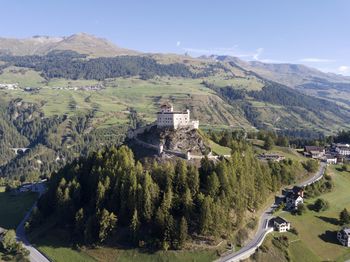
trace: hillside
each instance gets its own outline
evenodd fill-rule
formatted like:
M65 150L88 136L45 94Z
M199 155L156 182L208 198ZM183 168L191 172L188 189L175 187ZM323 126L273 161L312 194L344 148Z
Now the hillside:
M1 108L0 142L2 146L0 153L0 174L17 177L31 173L49 174L63 164L100 146L122 143L128 128L153 122L160 104L165 101L171 101L179 110L190 109L192 119L198 119L202 130L239 129L249 132L259 129L266 129L296 137L317 137L334 133L350 127L350 110L347 101L341 102L328 96L322 99L320 94L307 94L306 89L279 83L284 81L268 76L267 72L285 79L293 76L291 64L282 69L275 65L266 65L244 62L236 58L228 57L207 57L195 58L184 55L162 54L122 55L111 57L93 57L78 52L95 49L102 53L109 49L109 42L84 34L78 34L64 38L36 37L30 40L14 42L2 41L15 50L17 55L0 55L0 80ZM323 73L303 67L295 66L296 82L300 84L305 70L309 70L309 74L321 77ZM339 81L330 83L344 86L342 99L346 101L346 79L329 77L321 81ZM10 148L22 146L30 147L30 151L23 155L15 155ZM17 83L16 88L8 88L6 84Z
M35 36L34 37L22 39L6 38L0 38L0 54L21 55L44 55L52 51L59 50L68 50L73 51L93 57L106 57L122 55L130 55L137 54L138 52L119 47L105 39L100 38L84 33L79 33L66 37Z
M287 86L298 90L303 93L322 98L339 103L345 106L349 107L350 105L349 101L350 97L350 77L348 77L331 73L325 73L313 68L308 67L304 65L283 63L278 64L268 63L264 63L257 61L253 61L247 62L234 57L224 56L211 56L210 58L224 62L231 63L243 69L258 75L264 78Z

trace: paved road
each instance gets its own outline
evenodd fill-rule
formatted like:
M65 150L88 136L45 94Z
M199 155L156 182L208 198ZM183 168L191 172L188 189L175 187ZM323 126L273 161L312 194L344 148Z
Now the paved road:
M21 241L22 242L24 247L30 252L29 256L29 260L32 262L49 262L49 260L41 253L34 247L30 244L25 234L25 226L24 228L25 223L29 218L32 211L36 206L36 201L33 206L31 208L27 213L24 218L18 226L16 230L16 237L17 241ZM43 183L39 185L38 184L39 198L45 190L45 186Z
M273 228L268 226L269 220L273 217L272 210L277 206L273 203L272 205L265 210L259 220L258 229L253 239L245 246L237 252L229 254L218 259L217 262L234 262L246 259L251 256L262 243L267 234L273 231ZM304 186L309 185L321 179L325 172L326 164L322 162L320 165L319 169L314 176L310 178L304 182L300 183L299 186Z

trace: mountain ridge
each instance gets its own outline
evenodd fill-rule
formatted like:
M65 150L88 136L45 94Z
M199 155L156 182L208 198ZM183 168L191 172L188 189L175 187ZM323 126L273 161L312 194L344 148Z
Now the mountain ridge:
M43 36L37 35L32 37L20 39L16 38L6 38L0 37L0 53L11 55L44 55L55 50L66 50L75 51L79 53L94 57L103 57L123 55L132 55L139 54L139 52L120 47L111 42L106 39L83 33L78 33L66 37L48 36Z

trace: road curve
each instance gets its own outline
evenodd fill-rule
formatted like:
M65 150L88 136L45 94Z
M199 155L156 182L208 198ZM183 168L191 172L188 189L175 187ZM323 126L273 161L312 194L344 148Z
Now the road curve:
M21 222L18 226L16 230L16 239L17 241L21 241L23 243L23 247L27 249L30 253L29 256L29 260L32 262L47 262L51 261L47 258L34 247L30 244L26 236L25 231L25 224L26 222L29 218L32 211L36 206L36 201L34 204L26 214L22 221ZM39 198L45 190L45 185L41 183L39 190Z
M237 262L246 259L255 253L256 249L261 245L267 234L273 231L273 228L269 227L268 224L269 220L273 217L273 211L276 206L274 202L273 204L266 209L263 213L259 220L258 229L254 237L248 244L238 251L234 253L231 253L219 258L216 262ZM297 185L302 186L306 186L316 182L322 178L325 172L326 167L326 163L321 162L319 169L314 176L303 182Z

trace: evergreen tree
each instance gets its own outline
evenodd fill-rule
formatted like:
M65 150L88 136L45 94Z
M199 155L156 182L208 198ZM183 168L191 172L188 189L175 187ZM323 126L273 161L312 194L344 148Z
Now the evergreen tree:
M187 239L188 235L188 228L187 221L185 217L182 217L180 221L179 230L179 235L178 240L180 249L181 247L182 249Z
M100 215L99 222L99 235L98 233L99 240L100 242L104 242L109 235L116 226L117 221L117 217L111 212L110 214L106 209L103 209Z
M350 222L350 215L347 209L345 207L340 213L339 217L339 221L341 225L348 225Z

